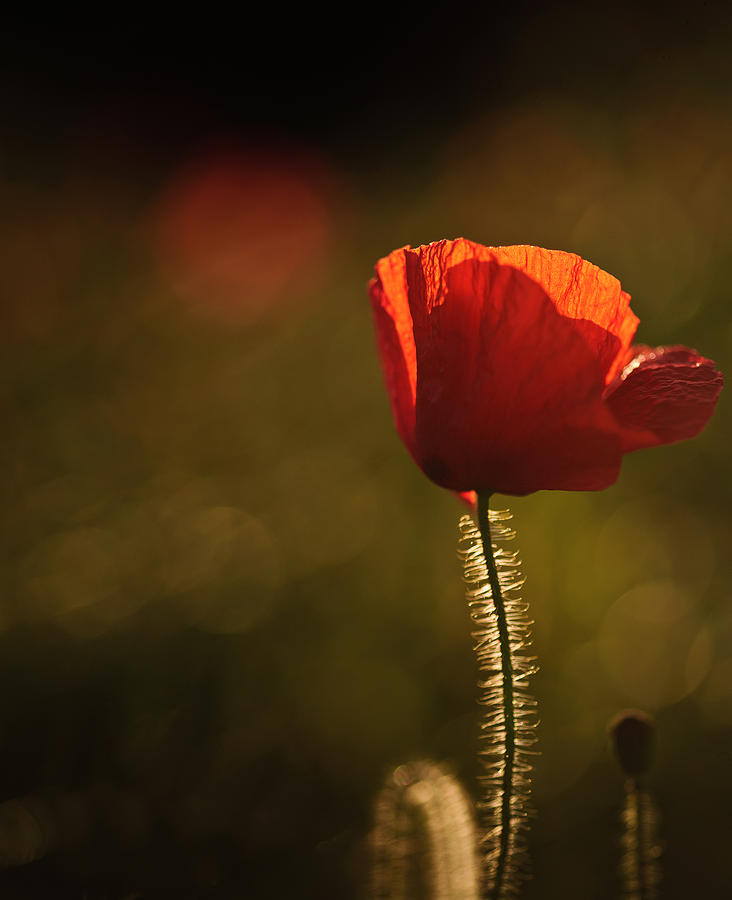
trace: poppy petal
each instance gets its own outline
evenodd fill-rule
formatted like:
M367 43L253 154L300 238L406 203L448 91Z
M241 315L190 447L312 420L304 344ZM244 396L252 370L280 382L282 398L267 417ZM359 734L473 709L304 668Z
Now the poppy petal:
M495 259L502 265L512 266L542 286L560 314L575 321L576 327L600 361L606 373L606 384L614 377L637 329L639 321L630 308L630 296L621 289L620 282L613 276L573 253L524 245L492 248Z
M506 256L466 241L444 242L405 251L407 285L417 358L416 429L417 461L428 476L441 485L459 491L477 488L521 495L540 489L599 489L616 479L621 456L616 423L601 401L607 367L622 348L620 339L591 321L561 314L553 296L523 271L501 261ZM555 272L556 295L567 302L571 286ZM526 258L508 257L525 268Z
M378 347L387 390L397 431L412 455L416 460L415 435L415 402L417 377L415 348L411 315L408 303L403 260L393 255L380 261L377 269L378 276L369 282L369 291L376 330Z
M713 412L723 384L723 377L712 361L701 356L694 350L680 346L654 348L636 347L635 352L619 374L606 390L606 404L615 416L623 430L623 451L627 452L661 444L671 443L696 436L706 425Z
M472 491L466 492L455 492L455 495L468 506L471 510L475 510L477 506L477 496L476 492Z

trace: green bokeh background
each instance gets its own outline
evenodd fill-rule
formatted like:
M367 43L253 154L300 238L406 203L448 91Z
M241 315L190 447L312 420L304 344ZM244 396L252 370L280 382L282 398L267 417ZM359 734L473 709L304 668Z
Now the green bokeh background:
M150 225L175 174L202 150L206 129L176 148L154 141L111 89L61 116L50 89L4 88L16 102L0 155L0 288L3 315L4 485L3 597L0 606L0 800L33 796L57 817L56 850L41 861L0 874L6 897L256 897L365 897L371 800L393 766L421 757L447 762L471 790L476 773L476 677L456 550L459 503L416 469L394 431L377 360L365 287L375 261L395 247L462 235L486 244L530 243L575 251L620 278L641 320L640 342L691 345L732 372L732 85L728 18L710 8L706 19L659 24L653 13L621 9L606 18L538 8L515 19L493 74L485 59L473 71L452 44L453 81L422 85L412 118L405 70L402 99L380 112L384 81L363 79L355 113L325 127L322 98L309 129L286 117L277 145L313 148L332 177L323 201L330 222L317 280L293 281L266 302L244 295L231 317L206 312L206 297L182 298L157 257ZM729 397L723 391L715 417L698 440L629 456L616 486L597 494L548 493L496 500L515 514L541 670L532 683L542 717L534 799L539 812L531 837L534 874L525 898L614 897L622 780L607 743L606 724L623 707L641 707L658 717L658 757L651 781L662 815L664 897L725 896L732 882L726 858L732 793L732 542ZM247 143L245 101L238 121L218 120L210 135ZM149 101L165 123L175 117L163 101ZM452 115L430 121L428 99Z

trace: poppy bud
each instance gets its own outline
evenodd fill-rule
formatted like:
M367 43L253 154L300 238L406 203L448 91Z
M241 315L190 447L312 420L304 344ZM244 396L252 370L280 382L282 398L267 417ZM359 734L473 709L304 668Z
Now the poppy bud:
M623 710L609 723L608 730L613 740L617 757L622 768L627 775L635 777L647 773L651 766L654 754L656 730L653 718L640 710Z

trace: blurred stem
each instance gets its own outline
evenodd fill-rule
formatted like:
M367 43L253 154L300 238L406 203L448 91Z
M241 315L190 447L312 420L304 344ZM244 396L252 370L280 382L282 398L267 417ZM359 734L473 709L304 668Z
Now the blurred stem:
M489 512L491 492L479 492L477 496L478 527L480 532L498 630L502 680L502 702L504 721L504 761L500 815L500 843L494 881L491 892L491 900L501 897L508 854L516 740L514 714L514 673L504 599L499 580L492 544Z
M642 849L644 842L641 802L641 789L637 778L629 778L626 782L627 800L629 819L635 827L631 847L634 857L631 864L637 880L637 895L640 900L646 900L648 893L646 875Z
M455 777L444 768L425 759L397 767L377 797L375 808L375 827L373 835L372 899L380 900L480 900L479 866L476 851L476 831L471 802Z
M659 850L656 835L656 813L651 795L639 777L628 777L625 784L626 798L624 814L625 833L624 840L626 854L622 871L624 879L624 892L628 900L654 900L657 896L657 885L659 880L658 859Z

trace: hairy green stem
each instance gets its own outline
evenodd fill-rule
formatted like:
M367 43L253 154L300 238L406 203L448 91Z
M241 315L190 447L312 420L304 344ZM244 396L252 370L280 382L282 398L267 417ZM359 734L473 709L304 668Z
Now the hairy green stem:
M643 850L647 837L644 833L644 822L643 822L640 785L636 779L630 779L627 787L628 795L628 803L637 827L636 842L635 840L633 866L637 873L639 900L647 900L649 894L648 887L647 869L645 862Z
M436 900L480 900L480 884L476 829L471 802L456 778L444 767L423 759L397 767L377 796L374 811L375 826L372 836L373 860L371 897L375 900L413 900L417 898L432 898Z
M628 777L625 787L626 795L624 814L625 831L623 840L625 852L622 869L624 895L630 900L656 900L658 893L658 885L660 878L660 869L658 861L659 847L656 833L657 815L651 794L638 777Z
M478 524L496 618L501 662L505 742L500 819L500 848L490 898L496 900L501 897L508 854L511 819L511 800L513 793L514 767L516 746L516 733L514 717L514 671L504 599L499 579L492 545L489 512L490 493L478 493L477 504Z

